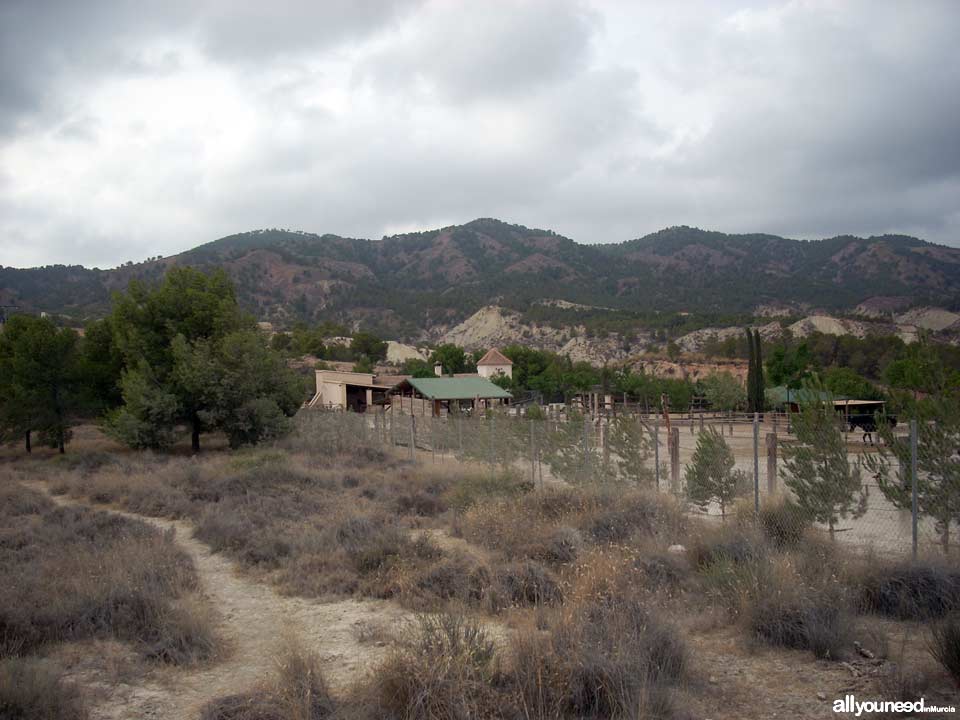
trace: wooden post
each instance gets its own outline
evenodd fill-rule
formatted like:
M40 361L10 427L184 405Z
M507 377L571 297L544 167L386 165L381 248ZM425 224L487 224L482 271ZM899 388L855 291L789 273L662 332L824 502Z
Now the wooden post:
M669 447L670 459L671 483L673 491L678 491L680 484L680 466L679 451L680 447L679 436L679 428L674 426L671 430Z
M412 413L410 416L410 444L409 453L411 461L415 461L415 441L416 435L415 422L415 418Z
M699 429L701 433L704 432L705 427L704 426L704 415L702 411L701 412L699 416Z
M777 475L777 436L776 432L766 434L767 466L767 489L768 495L772 497L776 491Z

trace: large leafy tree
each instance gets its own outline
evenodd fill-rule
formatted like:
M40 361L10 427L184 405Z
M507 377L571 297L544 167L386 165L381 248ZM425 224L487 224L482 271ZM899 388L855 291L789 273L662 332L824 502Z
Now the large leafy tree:
M252 319L240 311L231 282L221 270L208 274L189 268L173 268L159 285L151 287L134 281L126 293L115 295L113 311L109 319L115 346L123 362L120 386L123 404L107 416L107 429L132 447L164 448L175 442L180 425L189 428L193 450L199 450L201 433L224 429L232 446L277 435L286 425L279 417L293 415L302 398L297 379L255 327Z
M431 365L439 363L442 367L444 374L451 374L464 372L467 364L466 355L463 348L451 343L438 345L432 353L430 357L430 361Z
M38 431L43 442L64 451L71 434L71 425L82 408L84 382L81 372L78 337L73 330L58 328L50 319L19 315L9 319L0 335L0 425L6 434L23 436L26 451L30 453L32 432Z
M734 410L742 406L746 399L744 387L736 377L727 371L710 374L701 381L705 396L712 408L722 410Z
M807 379L811 378L811 371L814 363L814 359L806 343L801 343L795 346L791 345L783 345L775 347L766 363L767 376L774 385L784 385L792 389L799 389Z
M843 418L835 409L818 377L804 383L800 411L793 419L794 438L783 442L784 466L781 470L785 483L795 494L798 504L812 520L826 524L833 540L837 522L842 518L862 516L866 510L868 489L863 483L859 467L849 461L843 431Z
M851 368L845 367L831 367L823 373L824 386L834 395L858 399L880 399L883 395L874 385Z
M176 380L200 398L197 411L205 425L223 430L231 447L252 444L281 435L289 429L291 416L296 412L303 400L303 387L299 378L288 370L281 357L271 350L258 332L250 330L230 333L219 342L201 341L191 347L178 338Z

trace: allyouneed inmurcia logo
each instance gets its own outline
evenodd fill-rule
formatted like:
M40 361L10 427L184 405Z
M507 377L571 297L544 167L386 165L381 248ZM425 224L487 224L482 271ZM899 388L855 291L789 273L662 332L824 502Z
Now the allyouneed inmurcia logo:
M927 705L923 698L915 701L890 701L870 700L861 702L856 700L855 695L847 695L842 699L836 699L833 704L833 712L838 713L851 713L858 718L865 713L869 714L876 713L956 713L955 706L939 706Z

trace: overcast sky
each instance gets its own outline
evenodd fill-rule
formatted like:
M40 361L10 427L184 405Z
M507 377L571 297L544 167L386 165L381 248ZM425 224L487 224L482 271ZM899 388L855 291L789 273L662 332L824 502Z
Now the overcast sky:
M583 243L623 241L671 225L685 224L731 232L768 232L798 237L901 232L960 246L960 3L927 1L659 2L500 1L224 0L0 0L0 264L18 266L71 262L103 267L180 251L227 234L268 226L369 238L492 217L558 232Z

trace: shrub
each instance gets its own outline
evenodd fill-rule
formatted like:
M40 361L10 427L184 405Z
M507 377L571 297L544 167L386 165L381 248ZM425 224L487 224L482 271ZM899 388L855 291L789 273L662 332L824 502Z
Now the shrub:
M862 578L860 594L860 608L864 611L905 620L938 618L960 608L960 572L937 562L876 564L866 570Z
M284 709L273 695L265 692L257 691L253 691L222 697L211 701L202 708L199 720L287 720L288 716L284 714Z
M764 554L760 540L753 535L740 529L732 528L722 528L716 531L705 533L695 538L690 549L690 559L692 564L699 569L705 569L717 564L726 563L737 565L744 565L755 561Z
M416 581L417 588L435 598L443 600L458 600L467 604L477 604L482 600L491 582L491 575L489 569L474 559L462 554L458 554L433 564L421 573Z
M583 540L579 531L575 528L567 526L560 526L551 530L541 546L537 550L535 557L549 562L562 563L570 563L576 560L583 547Z
M426 517L433 517L445 511L446 507L442 500L435 495L423 490L411 489L399 495L396 500L396 509L399 514L409 514Z
M0 487L0 517L14 518L29 515L38 515L53 508L53 503L41 494L17 485L6 487Z
M787 497L775 501L763 504L760 509L758 517L758 524L764 536L774 547L781 548L795 547L802 539L811 525L809 518L801 507Z
M751 607L748 620L750 628L756 637L771 645L799 649L810 649L817 658L839 660L846 655L851 644L850 617L843 607L832 603L828 600L820 601L800 600L784 602L771 594L757 597Z
M528 489L517 475L507 472L492 475L488 473L471 473L457 479L446 493L447 502L450 507L463 511L482 500L515 497L524 493Z
M950 675L960 689L960 618L954 615L933 626L931 631L930 652Z
M546 637L520 634L512 640L512 678L518 698L517 704L524 708L528 717L640 718L645 717L669 718L673 716L672 688L687 675L688 653L678 633L652 616L636 597L624 597L617 603L587 603L566 614Z
M559 603L562 599L562 593L559 583L553 573L549 569L534 561L528 560L506 565L498 571L496 576L497 584L506 598L516 605L534 605Z
M648 537L653 537L665 530L673 530L683 522L677 515L674 507L661 498L641 492L634 492L621 495L602 493L587 498L587 502L597 509L587 514L585 529L594 540L605 543L624 543L638 532Z
M0 718L14 720L86 720L89 716L76 686L62 682L48 663L39 660L7 659L0 662Z
M273 680L262 688L217 699L207 704L201 711L200 720L324 720L334 714L336 707L320 669L317 657L293 642L281 656Z
M671 597L675 596L681 592L690 573L689 567L685 560L673 554L667 553L656 553L636 559L636 566L643 574L648 586L654 589L661 590Z
M160 533L148 525L114 515L78 507L50 508L40 516L0 517L9 530L0 543L0 576L17 578L19 582L0 584L0 656L28 654L48 643L107 636L135 643L144 655L171 663L186 663L211 656L216 645L207 605L199 599L197 575L190 559L176 547L171 533Z
M370 717L427 720L448 720L452 718L487 718L503 716L503 702L496 688L497 670L494 645L479 625L458 615L420 616L396 648L374 672L367 685L359 689L361 703L366 707Z

